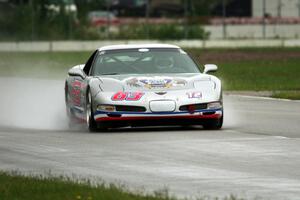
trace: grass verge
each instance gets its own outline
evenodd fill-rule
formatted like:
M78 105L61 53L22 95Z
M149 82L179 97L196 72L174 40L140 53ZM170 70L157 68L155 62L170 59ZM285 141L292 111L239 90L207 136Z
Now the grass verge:
M287 99L296 100L300 100L300 91L281 91L277 92L274 92L271 97L276 98Z
M195 57L202 63L214 63L219 66L219 70L215 75L219 77L223 82L223 86L224 90L240 90L263 91L291 91L300 90L300 48L274 49L269 48L261 49L253 49L212 49L208 50L198 49L188 49L187 51ZM77 64L85 63L92 52L38 52L8 53L0 52L0 76L18 76L34 78L64 79L69 68Z
M106 185L102 184L92 187L88 181L74 182L67 178L54 178L56 177L46 178L41 176L30 177L19 175L19 174L0 172L0 199L3 200L55 200L104 200L102 199L109 200L170 200L175 198L168 197L167 193L165 194L148 195L138 194L133 194L121 188L114 185L104 186Z
M187 50L201 63L212 63L217 64L219 68L215 75L222 79L224 90L240 90L263 91L292 90L300 90L300 48L245 48L243 49L208 49L210 50L193 49Z
M1 71L0 76L14 76L23 77L34 78L63 79L66 77L68 69L78 64L84 64L89 57L92 52L0 52L0 69Z
M17 173L12 173L0 172L0 199L3 200L69 200L175 200L175 197L169 197L167 190L159 191L149 195L143 194L134 194L123 188L112 185L106 186L104 183L96 186L91 186L90 181L80 181L74 182L67 178L60 178L54 177L46 178L42 176L35 176L33 177L23 176ZM241 200L232 195L223 199L225 200ZM200 200L209 200L208 196L203 198L196 198ZM214 200L219 198L210 198Z

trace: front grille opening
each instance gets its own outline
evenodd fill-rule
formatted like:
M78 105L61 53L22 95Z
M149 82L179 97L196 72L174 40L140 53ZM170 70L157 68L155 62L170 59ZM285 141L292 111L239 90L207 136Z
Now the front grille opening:
M129 106L119 105L114 106L116 107L116 111L129 112L145 112L146 110L146 108L141 106Z
M210 112L204 112L203 115L212 115L216 113L217 112L214 111Z
M180 106L179 109L181 111L189 111L191 107L195 110L198 110L207 109L207 103L203 103L201 104L192 104Z
M108 117L121 117L123 115L119 114L107 114Z

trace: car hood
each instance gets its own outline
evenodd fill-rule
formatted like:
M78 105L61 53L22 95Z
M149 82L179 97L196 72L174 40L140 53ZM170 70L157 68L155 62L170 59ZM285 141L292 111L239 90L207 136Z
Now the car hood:
M114 91L155 91L178 90L183 90L197 88L202 90L210 90L216 87L218 80L216 77L210 75L197 73L198 74L184 74L154 74L132 75L109 75L103 76L93 77L91 83L95 87L100 88L100 90L104 92Z

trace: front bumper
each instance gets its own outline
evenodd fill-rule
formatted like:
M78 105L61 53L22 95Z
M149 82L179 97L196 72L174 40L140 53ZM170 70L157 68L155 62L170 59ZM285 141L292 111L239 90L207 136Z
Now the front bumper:
M161 113L155 112L136 113L128 112L108 112L98 111L94 113L94 118L97 123L104 124L119 126L135 126L158 125L186 125L186 124L190 125L197 124L201 125L205 123L210 120L216 120L220 119L223 115L223 109L213 109L197 110L192 113L188 112L159 112Z

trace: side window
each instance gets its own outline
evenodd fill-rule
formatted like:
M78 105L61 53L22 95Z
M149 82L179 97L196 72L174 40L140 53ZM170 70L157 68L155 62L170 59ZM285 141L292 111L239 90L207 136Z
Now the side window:
M95 57L98 51L97 49L90 57L86 63L83 69L83 71L86 73L84 74L89 74L91 67L93 63Z

